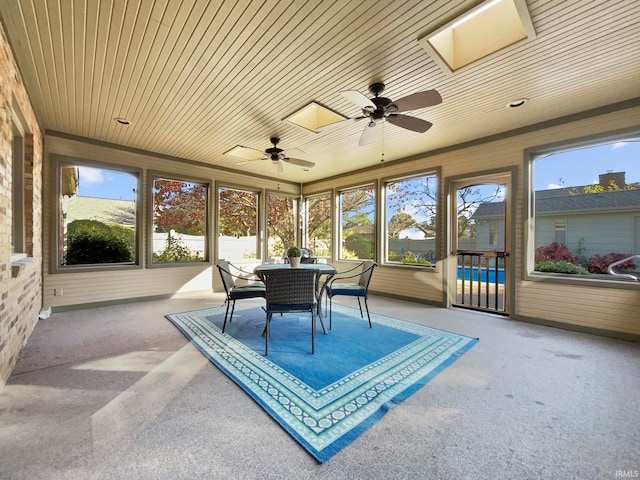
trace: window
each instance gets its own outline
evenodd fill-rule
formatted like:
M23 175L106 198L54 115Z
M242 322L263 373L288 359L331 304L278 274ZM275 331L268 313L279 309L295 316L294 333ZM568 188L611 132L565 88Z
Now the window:
M291 197L269 194L267 197L267 215L268 237L268 256L271 258L282 258L285 251L289 246L296 245L296 215L295 206L296 200Z
M385 183L385 216L386 262L400 264L435 266L437 202L437 176L432 174L392 180Z
M489 242L488 242L490 247L497 247L499 244L499 226L497 222L490 222L489 225Z
M258 258L259 247L258 228L258 193L250 191L224 187L219 187L218 192L218 258L223 259L237 263Z
M566 219L555 219L555 242L566 245L566 229L567 231Z
M152 264L164 264L180 262L202 262L208 260L207 250L208 246L207 227L208 183L183 180L169 177L155 176L152 181L152 216L153 220L152 231Z
M12 120L12 127L13 138L12 143L12 194L11 215L12 221L11 236L12 256L26 253L25 210L25 183L24 168L25 164L24 157L25 153L24 134L22 126L17 120Z
M96 164L60 156L57 163L58 184L57 188L59 217L58 230L57 267L62 268L131 266L138 264L138 201L140 172L136 170Z
M340 259L373 259L375 254L375 194L373 185L369 185L346 190L340 192L340 215L341 221L340 238L341 244Z
M534 191L535 233L530 254L533 259L533 271L561 273L569 275L584 274L596 279L619 280L629 280L640 273L640 233L638 220L640 213L640 143L635 139L618 139L618 140L541 153L532 156L532 187ZM607 267L614 262L626 259L613 270L626 275L610 275Z
M306 199L306 242L305 246L311 249L315 257L330 260L332 244L332 224L331 193L310 197Z

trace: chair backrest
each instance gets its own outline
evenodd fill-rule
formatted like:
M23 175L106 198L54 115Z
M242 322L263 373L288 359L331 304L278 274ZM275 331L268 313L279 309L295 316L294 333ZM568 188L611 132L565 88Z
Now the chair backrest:
M279 305L314 305L316 298L316 277L317 273L314 269L292 268L283 268L265 271L262 276L266 289L265 297L268 309L270 304Z
M235 285L234 279L230 271L230 265L228 261L223 260L219 260L217 266L218 270L219 270L223 285L227 294L228 295L231 290Z
M374 261L368 260L363 262L362 272L359 279L359 285L367 289L369 285L372 275L374 268L378 265Z

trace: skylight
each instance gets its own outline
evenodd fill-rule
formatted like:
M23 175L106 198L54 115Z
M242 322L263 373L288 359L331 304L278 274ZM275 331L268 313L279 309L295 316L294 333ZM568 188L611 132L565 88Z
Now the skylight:
M423 47L446 72L452 73L476 61L520 42L536 38L525 0L488 0L424 37L420 38L419 42Z
M336 113L317 103L312 101L301 109L284 119L294 124L316 133L318 133L315 129L346 119L343 116Z

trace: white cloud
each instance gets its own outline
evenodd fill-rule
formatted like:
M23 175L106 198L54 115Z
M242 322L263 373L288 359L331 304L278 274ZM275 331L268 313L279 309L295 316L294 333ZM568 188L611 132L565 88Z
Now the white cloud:
M563 186L558 184L550 183L549 185L548 183L547 189L556 189L563 188Z
M616 149L624 147L629 143L627 142L621 141L623 142L617 142L612 145L612 150L616 150Z
M103 170L94 168L86 167L79 167L79 179L81 184L87 186L89 185L102 183L104 180L103 174Z

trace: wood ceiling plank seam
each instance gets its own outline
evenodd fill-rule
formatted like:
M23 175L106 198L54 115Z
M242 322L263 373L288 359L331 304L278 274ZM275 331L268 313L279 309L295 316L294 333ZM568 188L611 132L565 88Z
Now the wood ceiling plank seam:
M23 5L14 3L3 8L3 14L8 35L14 32L12 46L18 52L23 52L24 56L31 60L24 65L21 65L21 76L29 90L30 97L34 105L34 109L41 122L47 122L53 112L50 112L51 106L49 102L45 101L45 93L48 89L45 79L45 75L38 76L38 63L36 59L40 54L33 41L32 36L38 36L38 32L32 32L28 26L24 10ZM23 32L22 36L19 32Z
M150 42L146 41L146 33L152 20L153 10L160 2L143 2L138 10L132 32L129 51L124 62L124 67L121 73L121 87L114 103L112 117L108 124L106 137L115 143L130 142L132 129L124 126L113 120L115 118L124 118L135 124L135 120L129 115L130 109L129 96L137 87L141 72L141 68L153 57L149 49ZM151 35L156 37L157 32ZM160 29L159 23L156 29ZM163 6L166 8L167 2Z
M134 144L140 145L140 130L143 129L145 119L139 116L140 106L146 104L152 96L153 92L151 85L157 85L159 80L152 81L157 78L156 72L167 67L168 62L162 62L162 56L166 46L172 52L177 46L171 42L171 35L162 36L163 32L168 29L170 33L173 29L174 22L181 18L175 11L174 7L181 5L167 0L163 5L156 1L147 16L142 18L137 28L140 33L141 40L136 57L136 68L131 78L135 78L132 89L129 84L123 97L123 105L126 105L127 118L136 124L133 128L126 129L123 137ZM171 16L171 22L168 28L163 20L166 16ZM155 43L157 38L161 38L160 44Z
M208 110L213 108L217 108L218 100L212 101L210 102L216 104L212 107L207 105L208 100L207 97L203 97L203 93L200 93L201 87L197 87L200 89L194 93L193 98L200 102L201 105ZM193 105L194 102L189 102L188 106L192 109L190 112L196 116L201 117L205 117L210 114L205 112L201 113L197 106ZM265 24L265 34L268 33L271 23L268 22L268 17L264 17L264 19L260 21ZM277 10L270 10L276 17L280 15ZM200 86L205 85L206 78L204 76ZM246 41L241 42L234 42L237 46L241 43L246 43ZM257 28L254 28L253 31L261 31ZM188 139L186 140L193 145L193 142ZM175 146L179 149L179 144ZM206 134L203 131L202 135ZM227 63L223 61L222 64Z
M62 81L60 85L61 103L64 109L61 111L62 119L61 129L67 132L72 132L77 130L72 126L75 122L76 116L76 107L75 84L73 80L75 73L75 64L74 60L75 46L73 42L73 5L61 3L57 5L58 9L58 14L56 18L59 27L60 35L59 39L61 56L59 69Z
M61 30L55 28L54 22L59 19L59 14L51 16L49 5L52 0L47 0L47 7L35 11L38 28L41 34L40 37L42 44L44 67L48 72L48 79L53 85L50 90L52 95L51 99L53 103L53 119L57 128L62 130L62 109L64 104L62 97L63 84L64 80L61 76L65 73L60 71L55 52L56 52L54 42L60 42L60 37L55 33Z
M99 104L102 92L104 74L108 45L108 41L112 18L112 9L113 5L109 2L100 2L97 12L98 13L96 27L94 56L95 60L91 80L93 84L91 93L89 108L90 112L89 119L89 134L90 138L96 138L97 130L96 119L99 113Z
M85 2L71 2L61 4L66 9L62 12L63 20L68 22L66 39L67 51L65 52L68 83L68 95L70 99L68 108L71 128L70 132L79 135L82 133L82 120L81 116L82 108L82 80L84 77L84 48L85 48L83 35L84 29L84 14Z
M228 76L232 75L232 72L225 72L226 65L221 71L220 69L219 75ZM270 34L271 24L268 24L265 29L264 34L265 36ZM245 47L245 53L240 54L245 58L251 51ZM207 97L204 97L202 102L206 107L207 102ZM215 103L221 101L216 98L215 101L211 98L211 103ZM262 62L267 62L270 60L264 56ZM208 114L206 110L202 115L205 116L209 116L209 112ZM283 33L283 28L280 28L279 33ZM236 54L236 58L242 50L241 49ZM240 63L241 63L241 59L235 59ZM245 75L246 77L250 77L250 71L249 74ZM208 94L210 98L213 92ZM253 70L258 67L252 66ZM211 108L212 107L207 107L210 111ZM239 88L242 89L242 87L240 84ZM207 91L202 93L208 93Z
M43 107L45 107L46 119L49 123L55 123L56 119L56 111L55 106L50 100L55 98L55 93L52 89L52 79L49 78L50 73L47 67L46 55L43 38L43 33L40 28L33 28L32 25L40 25L36 11L37 10L33 2L29 2L31 8L24 8L20 3L20 12L28 39L29 46L32 53L31 57L34 63L34 69L37 75L41 75L38 79L38 85L42 92L42 97Z
M141 15L135 29L137 42L137 48L132 60L133 65L130 76L126 83L126 89L121 96L121 103L120 110L126 111L127 118L132 118L134 97L143 81L148 65L152 65L150 72L146 78L145 86L153 76L160 81L159 77L154 75L157 68L167 68L169 53L165 53L165 46L170 45L169 52L177 48L178 37L181 32L174 28L175 23L180 23L181 15L181 10L176 8L171 24L168 28L168 33L161 46L156 46L156 42L149 39L155 39L161 31L162 15L158 21L154 17L155 8L159 4L155 3L146 15ZM178 4L174 2L167 2L162 10L163 14L173 5L174 9ZM148 35L152 23L157 26L155 33Z
M211 18L208 26L204 30L204 34L210 34L211 38L202 35L188 56L179 56L177 61L172 67L172 72L177 71L172 86L184 86L187 78L192 72L195 67L188 68L191 61L195 64L204 54L219 35L225 35L222 28L211 28L219 14L224 15L224 19L219 23L223 24L233 12L236 17L231 23L237 24L241 13L233 9L231 2L221 2ZM140 115L141 121L140 123L143 130L139 133L145 136L141 138L149 138L150 133L145 130L152 127L157 128L160 126L155 122L150 122L146 120L150 117L157 118L162 105L158 105L159 102L166 100L169 96L165 88L174 88L166 86L152 100L152 105L146 104ZM181 97L174 95L170 97L174 103L181 101ZM164 113L164 117L172 117L173 112L165 109ZM200 20L208 17L203 16Z
M539 24L534 23L535 32L545 33L545 29L557 30L558 25L568 26L571 27L573 22L576 18L593 14L599 7L603 7L607 10L615 12L621 5L616 6L613 1L608 0L592 1L586 2L578 0L570 1L556 2L552 7L544 13L540 13L535 17Z
M128 22L126 13L129 2L114 2L111 14L108 31L106 39L104 61L100 83L100 92L97 98L97 110L94 116L96 129L94 138L102 140L107 140L103 135L104 121L105 118L113 108L111 104L112 99L111 94L111 90L116 82L114 80L115 72L118 65L118 60L122 57L121 53L122 45L127 43L126 37L125 26ZM138 2L136 2L134 7L137 8Z
M118 132L122 131L121 125L113 119L118 118L128 118L118 107L118 99L126 88L126 79L131 76L132 65L128 60L131 55L140 48L138 43L137 49L133 42L137 40L135 29L139 16L144 13L141 8L144 2L126 2L118 35L118 47L114 49L114 57L109 80L104 109L102 115L102 138L107 141L114 142Z
M185 47L198 31L198 25L204 22L208 25L212 25L219 10L210 11L190 9L180 26L180 31L174 44L167 49L163 48L160 59L165 57L165 61L157 61L152 64L151 69L143 72L146 78L141 94L137 95L140 99L132 109L140 127L135 130L138 139L148 138L147 129L149 127L148 123L153 123L152 114L159 115L159 110L154 110L153 105L172 97L167 88L174 88L170 85L178 84L179 82L169 80L172 74L179 68L180 62L187 62L188 58L193 55L194 49L186 56ZM160 91L154 95L154 89L158 85L163 85ZM152 77L158 79L153 84L148 80ZM172 23L171 31L176 24Z
M99 13L98 9L100 4L89 0L85 2L85 9L83 37L84 37L83 46L83 56L84 66L83 71L82 104L82 119L81 123L84 137L90 138L89 128L90 126L91 104L93 93L93 74L95 67L96 58L95 53L97 41L96 36L89 33L94 32L97 28Z
M283 28L282 27L279 31L279 33L281 33L286 36L287 34L285 33ZM206 112L202 115L207 116L207 114ZM269 58L266 58L266 61L269 61ZM268 34L268 31L266 31L265 34ZM247 78L251 76L249 75L247 75ZM312 22L315 20L309 20ZM293 32L288 33L291 34L293 34ZM240 88L242 89L242 87L240 84ZM206 98L205 101L204 103L206 103ZM307 18L308 20L308 15ZM299 23L298 26L300 25ZM303 27L304 29L304 24ZM245 55L246 57L246 52ZM314 7L315 9L315 6Z

